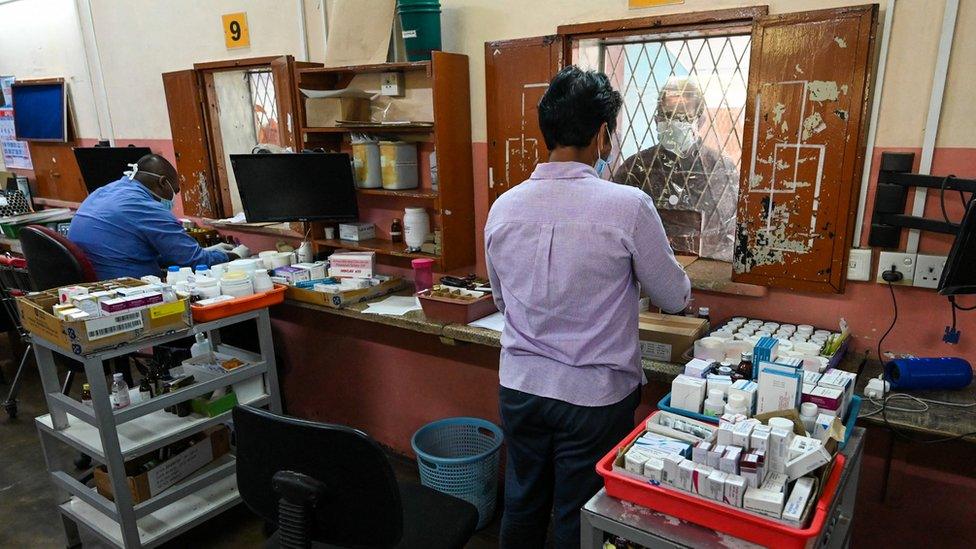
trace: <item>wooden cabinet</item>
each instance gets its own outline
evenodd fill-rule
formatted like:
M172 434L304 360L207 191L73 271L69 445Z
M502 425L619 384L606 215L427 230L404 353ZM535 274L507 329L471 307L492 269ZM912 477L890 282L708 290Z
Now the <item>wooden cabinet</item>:
M316 251L342 248L375 251L381 263L407 267L413 258L433 258L438 272L470 269L475 263L473 176L471 140L470 90L467 56L444 52L433 52L431 61L338 67L296 67L294 96L297 100L298 133L304 149L350 152L352 137L361 134L380 140L399 140L415 142L418 147L419 188L410 190L359 189L357 194L361 220L375 223L377 236L375 240L356 242L323 239L320 227L314 227ZM401 73L404 96L392 98L383 96L372 103L372 119L409 121L426 123L379 127L368 124L331 127L311 127L306 124L306 98L300 90L331 90L349 88L371 91L378 90L381 76L386 73ZM404 244L394 244L389 239L389 229L394 218L403 218L404 207L424 207L431 218L431 227L441 232L440 254L406 252ZM434 188L430 169L432 152L436 155L438 186Z

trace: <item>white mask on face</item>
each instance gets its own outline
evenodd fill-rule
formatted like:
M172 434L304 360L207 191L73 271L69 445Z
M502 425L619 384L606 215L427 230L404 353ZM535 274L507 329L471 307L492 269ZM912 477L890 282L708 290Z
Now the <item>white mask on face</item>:
M697 133L695 123L677 120L663 120L655 122L658 134L659 144L664 148L680 156L684 156L693 148L697 141Z

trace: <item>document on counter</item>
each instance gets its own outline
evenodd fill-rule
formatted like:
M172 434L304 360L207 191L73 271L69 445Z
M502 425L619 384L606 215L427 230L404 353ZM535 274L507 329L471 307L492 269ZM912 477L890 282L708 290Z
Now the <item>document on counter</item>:
M467 324L470 326L483 328L499 332L503 331L505 323L504 316L502 312L497 312Z
M362 312L366 313L393 316L402 316L411 311L423 309L422 308L418 298L414 296L391 296L384 300L379 302L372 303Z

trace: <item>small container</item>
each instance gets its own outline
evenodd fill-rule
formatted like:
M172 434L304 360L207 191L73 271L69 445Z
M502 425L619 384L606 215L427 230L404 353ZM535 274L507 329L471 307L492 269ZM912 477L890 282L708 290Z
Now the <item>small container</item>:
M784 429L789 431L793 431L794 427L793 421L787 418L781 417L771 417L767 422L768 425L773 428L779 428Z
M166 278L166 283L172 285L180 282L184 282L186 280L185 276L181 272L179 266L170 266L167 271Z
M252 277L253 289L254 293L260 293L272 290L274 286L267 271L265 270L254 271Z
M220 286L222 294L234 297L242 297L252 295L254 292L252 282L247 273L243 272L229 272L221 278Z
M84 383L81 394L81 402L83 405L92 406L92 398L89 383Z
M401 220L397 218L392 221L390 232L391 242L396 243L403 243L403 226Z
M813 433L816 419L819 409L816 403L810 402L805 402L801 404L800 411L800 418L807 433Z
M122 373L115 373L113 376L113 382L111 386L111 390L110 399L113 409L120 409L129 406L131 402L129 394L129 389L125 381L124 381Z
M201 278L211 277L210 266L203 264L196 266L194 274L198 283Z
M419 179L417 152L417 144L399 141L384 141L379 143L382 187L388 190L414 189L418 187Z
M219 296L221 292L220 287L220 282L218 279L208 276L198 278L196 284L196 289L199 291L201 299L207 299ZM164 302L165 300L165 292L164 294Z
M404 223L404 240L409 250L414 251L419 251L426 239L427 234L430 233L430 219L425 209L421 207L410 207L405 208Z
M324 230L324 234L326 239L335 239L336 234L336 230L335 227L325 227Z
M163 303L169 303L174 302L178 300L178 297L173 287L167 284L168 285L164 285L161 291L163 296Z
M731 376L734 370L733 371L732 363L727 361L722 361L719 366L717 370L718 375L727 376Z
M725 407L724 394L721 389L713 389L708 392L708 397L705 401L703 411L704 415L714 417L718 417L723 414Z
M380 150L378 142L372 141L352 142L354 173L357 187L364 189L373 189L382 187Z
M710 311L708 307L700 307L698 308L698 312L697 314L698 318L705 319L705 320L710 321Z
M218 280L223 276L227 270L227 262L222 264L212 265L210 268L210 276Z
M744 394L734 393L729 395L728 403L724 406L724 412L730 414L736 414L749 415Z
M411 264L414 270L414 278L416 291L419 292L433 288L433 259L419 258L412 260Z
M752 352L741 352L741 359L737 369L738 374L742 376L746 379L752 379L753 362L752 364L753 355Z

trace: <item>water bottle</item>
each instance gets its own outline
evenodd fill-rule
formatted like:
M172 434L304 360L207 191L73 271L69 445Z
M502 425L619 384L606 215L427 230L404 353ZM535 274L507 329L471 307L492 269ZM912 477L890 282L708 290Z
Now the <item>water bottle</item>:
M112 382L110 400L113 409L119 409L124 408L130 405L129 389L121 373L114 373Z

